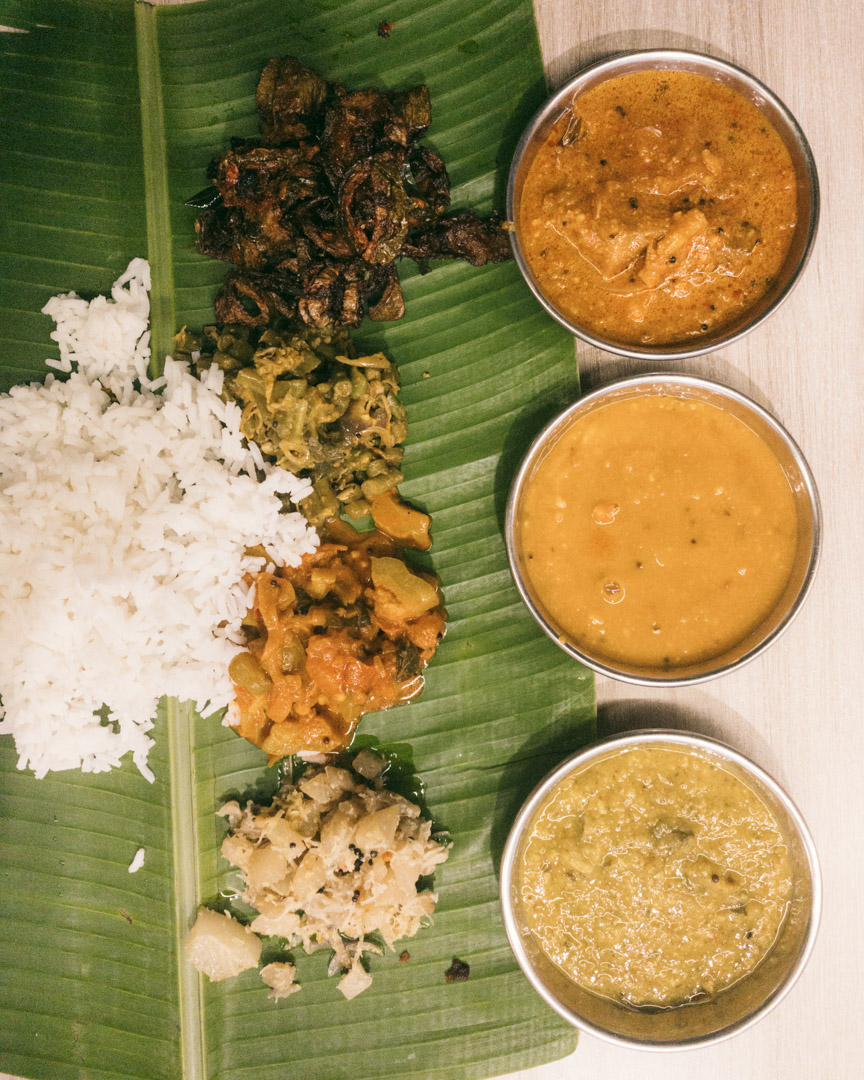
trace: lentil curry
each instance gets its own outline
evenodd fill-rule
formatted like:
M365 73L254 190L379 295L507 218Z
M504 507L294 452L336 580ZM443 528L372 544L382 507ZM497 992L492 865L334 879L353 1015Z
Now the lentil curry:
M593 763L557 786L533 824L521 861L521 898L528 925L547 956L581 987L633 1007L671 1007L708 1000L750 973L767 954L780 931L792 892L791 866L784 838L774 816L748 786L717 763L698 754L656 747L625 749Z
M797 219L796 179L788 150L764 114L737 92L706 76L663 70L624 75L602 83L578 98L539 147L524 180L516 221L518 238L536 283L552 304L573 322L602 339L624 344L659 345L687 342L728 327L771 292L788 253Z
M517 536L525 575L549 620L586 652L625 665L663 670L707 661L737 646L773 612L790 578L799 536L795 500L779 461L765 441L732 414L707 402L670 395L644 395L612 402L577 418L549 450L527 482L518 510Z

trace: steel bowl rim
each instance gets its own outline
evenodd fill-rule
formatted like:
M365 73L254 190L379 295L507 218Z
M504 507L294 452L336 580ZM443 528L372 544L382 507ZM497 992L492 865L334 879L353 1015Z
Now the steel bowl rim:
M766 84L738 65L698 51L675 49L620 50L581 69L540 107L524 130L512 158L506 189L506 218L511 222L510 241L514 259L529 288L545 309L556 321L585 343L601 350L625 357L666 361L691 358L713 352L737 342L759 326L786 300L801 277L811 257L818 229L821 208L820 187L814 155L802 128L788 107ZM784 287L765 309L737 330L723 337L692 348L656 347L640 348L603 339L580 327L556 309L537 285L520 247L515 226L515 191L517 175L525 152L546 119L591 76L606 70L609 78L627 73L627 63L636 60L656 59L659 65L677 61L704 62L706 67L722 72L758 91L776 110L801 152L809 191L810 223L801 256Z
M536 992L565 1020L580 1030L615 1045L656 1052L670 1052L693 1049L726 1041L751 1027L780 1004L799 979L814 949L822 914L822 876L817 849L806 821L791 796L770 774L745 754L719 739L682 729L649 728L632 730L599 739L573 753L548 773L525 799L509 831L502 854L499 876L499 900L508 941L521 970ZM515 856L526 829L541 803L557 784L577 768L617 750L671 742L692 751L717 755L734 764L761 783L773 794L790 818L805 853L810 875L811 893L808 920L801 948L789 973L775 990L745 1017L723 1029L706 1035L660 1043L619 1035L582 1018L557 999L535 973L523 948L512 900L512 885Z
M505 543L511 576L523 602L545 633L566 653L597 673L628 684L655 687L692 686L707 682L737 670L754 660L779 639L796 618L812 588L821 558L822 544L822 509L815 478L801 449L788 431L773 415L747 395L724 384L703 376L665 371L626 377L609 382L578 398L547 423L528 448L511 483L505 513ZM559 632L545 617L530 594L518 564L516 532L516 509L526 476L543 446L553 432L567 425L574 413L621 389L657 383L696 387L711 390L744 406L770 427L788 449L802 477L813 519L811 549L805 577L797 594L785 615L769 634L736 660L709 671L694 675L651 676L625 671L588 655L572 642L561 637Z

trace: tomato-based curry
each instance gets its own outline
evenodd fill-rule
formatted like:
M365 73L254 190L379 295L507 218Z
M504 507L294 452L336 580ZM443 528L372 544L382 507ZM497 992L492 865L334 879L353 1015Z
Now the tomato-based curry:
M253 607L244 621L248 647L232 659L229 669L237 700L228 720L237 732L267 752L272 760L300 752L332 753L349 745L358 720L366 713L412 700L423 688L422 670L433 656L444 633L446 619L435 576L410 569L393 539L377 531L359 533L341 519L332 519L322 530L322 543L297 566L256 574ZM397 507L391 520L400 526L405 519Z
M765 115L736 91L706 76L663 70L629 74L608 80L578 98L540 145L525 177L516 218L517 235L536 283L552 304L575 324L603 339L624 344L659 345L686 342L724 330L773 291L788 253L797 219L797 186L790 154Z

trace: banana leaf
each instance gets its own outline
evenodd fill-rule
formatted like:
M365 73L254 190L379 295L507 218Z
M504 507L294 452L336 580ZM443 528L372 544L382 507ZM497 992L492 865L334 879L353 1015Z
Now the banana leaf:
M361 738L393 748L422 783L428 810L454 839L451 857L435 876L440 898L434 924L409 942L410 961L372 957L373 987L352 1002L341 1000L323 955L296 956L303 993L273 1004L255 972L211 986L186 965L181 945L199 902L229 904L236 882L218 853L223 828L212 812L227 797L273 790L276 780L262 753L210 718L196 717L184 704L165 700L156 720L152 786L129 764L109 774L58 773L41 780L17 769L12 739L0 737L0 1071L49 1080L308 1080L487 1077L556 1059L572 1050L576 1037L532 992L509 951L497 908L497 866L506 833L522 798L555 762L594 733L592 678L543 636L523 608L509 578L501 536L506 490L520 456L545 420L579 391L572 339L540 310L512 264L477 269L450 262L423 274L401 267L408 314L400 323L365 325L360 336L398 362L410 419L403 494L433 514L434 545L428 562L442 580L451 623L417 703L363 719ZM176 328L212 320L212 296L226 269L194 252L192 212L183 201L203 186L206 164L233 136L255 132L254 89L263 61L284 52L351 86L429 84L434 105L429 139L448 163L456 208L501 209L507 166L520 131L546 91L530 0L335 0L217 0L160 8L119 0L0 0L0 89L4 118L0 149L3 214L0 263L0 389L45 375L52 325L39 309L56 291L104 292L133 255L150 255L155 355L164 355ZM446 983L443 975L455 956L472 967L467 983ZM132 876L126 868L143 845L146 865ZM378 34L381 18L393 23L389 38Z

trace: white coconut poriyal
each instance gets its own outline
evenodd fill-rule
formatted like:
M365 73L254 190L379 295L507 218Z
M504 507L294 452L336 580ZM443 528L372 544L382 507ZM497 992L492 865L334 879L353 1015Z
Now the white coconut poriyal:
M261 969L261 977L263 981L270 989L269 998L275 1001L300 991L301 987L295 982L296 968L291 962L272 962Z
M186 941L186 956L196 969L215 982L238 975L243 971L257 966L260 958L262 943L259 937L228 914L221 914L206 908L201 908Z

